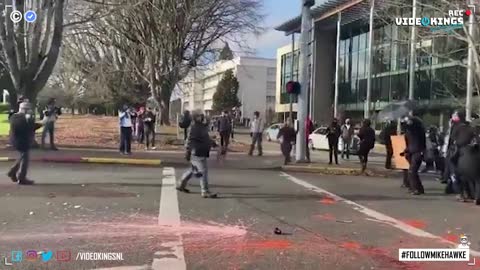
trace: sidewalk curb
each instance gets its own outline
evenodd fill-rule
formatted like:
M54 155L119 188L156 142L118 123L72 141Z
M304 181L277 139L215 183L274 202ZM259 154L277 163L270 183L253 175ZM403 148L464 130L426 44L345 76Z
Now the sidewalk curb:
M378 170L372 169L367 169L366 172L362 173L361 169L357 168L334 167L320 166L309 166L289 165L285 165L281 167L282 171L288 172L311 173L315 174L334 175L362 175L374 177L382 177L387 178L393 176L399 172L395 171Z
M51 158L35 158L30 160L33 162L58 163L72 163L77 164L77 163L100 164L107 164L128 165L153 166L160 166L162 163L162 161L157 159L139 159L117 158L103 158L87 157L55 158L49 157ZM0 157L0 162L8 162L15 161L15 158L5 157Z

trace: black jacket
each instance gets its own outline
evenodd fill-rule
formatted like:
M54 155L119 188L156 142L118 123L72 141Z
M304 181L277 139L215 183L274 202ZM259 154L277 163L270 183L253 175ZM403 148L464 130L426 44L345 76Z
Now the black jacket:
M329 142L338 142L339 138L341 135L341 128L338 124L334 125L333 124L329 126L327 130L327 137Z
M194 156L201 157L209 157L210 150L214 143L211 139L209 135L209 131L207 126L201 123L194 123L191 127L188 139L187 146L187 151L191 152Z
M148 129L153 129L155 125L156 119L156 118L155 114L151 111L148 111L143 114L143 121L145 125L145 127L150 128ZM149 120L151 121L148 121Z
M364 126L362 127L361 127L357 136L360 138L360 147L363 148L371 149L374 148L375 144L375 131L373 128Z
M34 136L35 126L35 122L33 114L31 119L26 119L26 114L22 113L14 113L10 118L10 124L12 144L18 151L27 151L31 148L32 137Z
M472 141L475 137L475 132L473 128L468 124L470 123L459 123L452 127L452 132L451 141L453 141L457 147L462 147L466 146L472 142Z
M219 132L231 132L232 130L232 124L231 120L229 116L224 116L220 117L217 123L218 131Z
M418 118L415 117L411 119L411 123L407 124L406 129L405 135L406 145L406 152L410 154L417 153L423 153L426 149L426 133L422 121Z

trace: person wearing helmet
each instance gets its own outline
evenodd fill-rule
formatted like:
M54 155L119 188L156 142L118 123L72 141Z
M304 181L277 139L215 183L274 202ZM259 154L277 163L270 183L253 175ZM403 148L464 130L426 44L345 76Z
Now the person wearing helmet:
M208 123L206 122L205 115L200 111L195 111L192 116L193 122L191 126L186 146L186 159L191 162L191 167L184 173L179 184L178 184L176 190L183 192L188 193L190 192L186 187L190 179L194 176L200 178L201 194L202 198L216 198L217 194L210 192L208 182L208 160L211 147L217 144L210 138L209 134Z

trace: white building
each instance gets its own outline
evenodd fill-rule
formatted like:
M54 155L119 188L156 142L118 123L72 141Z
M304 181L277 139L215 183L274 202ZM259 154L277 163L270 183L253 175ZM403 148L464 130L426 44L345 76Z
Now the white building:
M276 67L276 59L271 59L248 57L238 57L234 59L226 61L220 61L206 67L197 68L191 71L189 75L179 84L182 92L183 110L193 110L200 109L204 111L208 114L212 114L213 97L218 84L227 70L232 70L239 82L239 87L238 96L242 104L240 111L243 118L253 118L253 111L259 111L264 116L269 113L273 114L275 109Z

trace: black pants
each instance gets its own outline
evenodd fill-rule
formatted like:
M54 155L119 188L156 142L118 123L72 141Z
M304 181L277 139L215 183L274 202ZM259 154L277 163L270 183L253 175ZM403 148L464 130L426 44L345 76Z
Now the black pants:
M132 128L130 127L121 127L120 142L120 152L125 153L131 153L131 148L132 132Z
M220 136L221 152L223 154L225 154L227 151L230 139L231 133L228 131L221 131L219 132Z
M425 192L424 191L424 188L420 179L418 171L423 161L423 157L422 153L412 153L407 156L407 160L409 161L409 165L408 176L410 189L413 191L417 191L421 193Z
M150 145L153 147L155 147L155 131L154 127L145 126L145 132L146 146L147 148L151 146Z
M332 156L334 156L335 162L337 165L338 163L338 140L329 140L329 162L331 165L332 161Z
M140 124L137 128L137 139L138 143L142 144L144 143L145 135L145 131L144 126L140 126Z
M9 171L8 175L11 176L17 176L18 180L21 181L25 180L28 171L29 161L29 152L28 150L26 151L20 151L20 156L16 161Z
M55 148L54 139L54 133L55 123L53 122L47 122L44 126L44 128L42 132L41 143L42 148L44 147L47 134L48 133L50 143L50 147L53 148Z
M291 162L291 157L292 145L289 141L288 143L282 143L281 146L281 150L284 157L284 163L285 165Z
M386 157L385 168L388 169L392 169L392 162L393 152L393 148L391 144L386 144Z
M368 162L368 156L371 149L371 148L365 145L360 145L358 152L358 156L360 160L363 172L365 170L366 170Z
M188 137L188 128L185 128L183 129L184 133L184 141L186 141Z
M341 155L343 159L346 156L347 159L349 159L350 153L350 149L352 140L351 139L347 140L346 139L342 139L343 141L343 146L342 153Z

